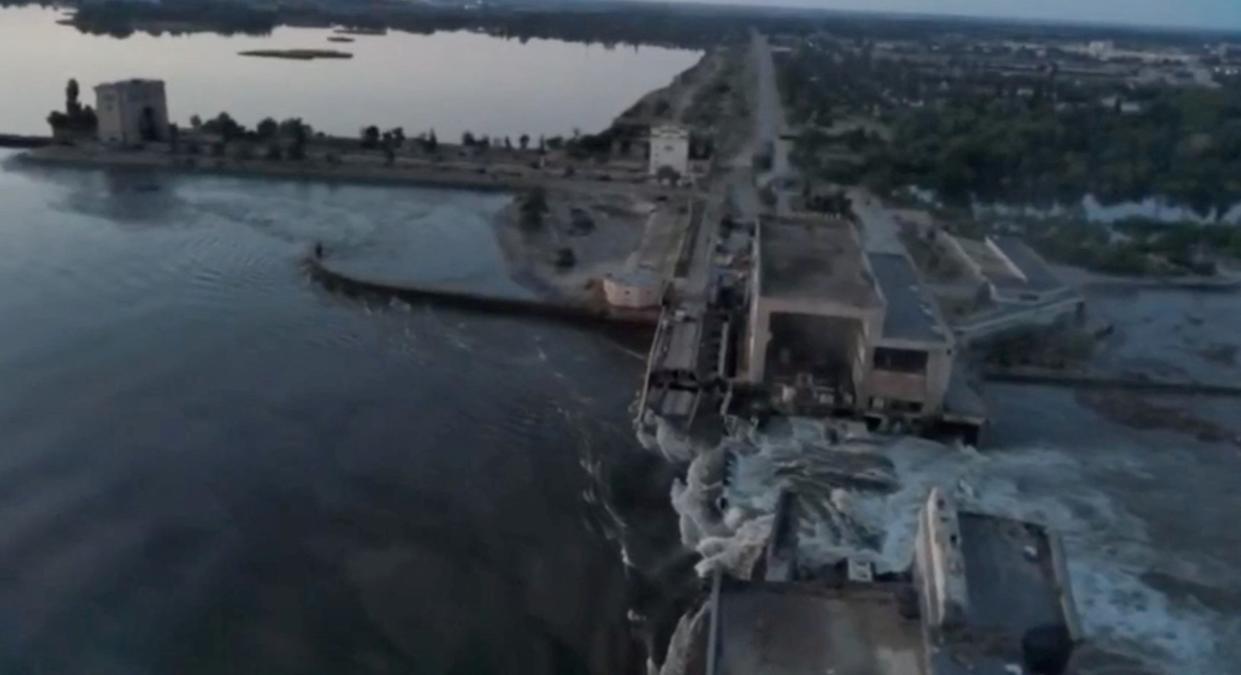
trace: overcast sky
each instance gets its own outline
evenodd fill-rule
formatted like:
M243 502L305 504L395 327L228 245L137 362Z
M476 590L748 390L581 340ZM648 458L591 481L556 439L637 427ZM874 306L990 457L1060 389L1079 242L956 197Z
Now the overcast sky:
M1185 26L1241 30L1241 0L714 0L736 4L796 6L834 9L954 14L958 15L1120 23L1159 26Z

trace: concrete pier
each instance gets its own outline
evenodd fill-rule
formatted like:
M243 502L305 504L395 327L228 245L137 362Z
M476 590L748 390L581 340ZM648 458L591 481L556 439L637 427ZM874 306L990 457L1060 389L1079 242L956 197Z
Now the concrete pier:
M0 133L0 147L11 148L30 149L44 147L52 144L53 140L50 136L23 135L17 134Z
M311 278L330 290L353 296L368 296L387 300L396 299L410 303L430 303L474 312L528 316L579 324L626 324L634 326L656 326L659 315L659 309L632 309L608 306L605 302L591 303L535 298L502 297L458 289L404 284L368 279L332 267L323 259L311 255L306 257L304 264Z

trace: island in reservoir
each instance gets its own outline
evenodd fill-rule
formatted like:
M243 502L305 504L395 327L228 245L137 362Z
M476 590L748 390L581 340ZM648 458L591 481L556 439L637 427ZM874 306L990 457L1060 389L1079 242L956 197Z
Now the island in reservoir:
M238 52L243 56L303 60L326 59L350 59L354 56L350 53L329 49L258 49Z

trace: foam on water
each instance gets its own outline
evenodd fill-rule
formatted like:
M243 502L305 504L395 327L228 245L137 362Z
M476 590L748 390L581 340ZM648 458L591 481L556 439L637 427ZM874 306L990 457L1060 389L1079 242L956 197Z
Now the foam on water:
M808 565L833 563L847 557L869 559L880 573L907 569L911 562L918 514L930 489L936 485L955 493L963 508L1045 525L1064 539L1076 602L1087 638L1096 647L1138 660L1155 671L1172 674L1215 675L1233 671L1219 646L1238 621L1208 608L1171 597L1142 578L1155 567L1158 543L1150 540L1145 522L1126 510L1089 477L1080 457L1053 446L990 448L985 455L970 449L954 449L920 439L852 439L830 448L834 452L870 454L890 464L892 485L874 489L841 483L801 450L805 442L823 444L824 426L799 420L788 430L753 436L751 449L733 453L728 463L699 456L688 482L673 499L688 545L705 557L699 569L703 574L718 566L733 570L736 560L746 560L766 542L754 533L768 531L781 488L794 488L802 509L798 559ZM704 504L718 503L716 478L723 480L726 509L717 516L703 513ZM712 474L709 464L727 465L726 478ZM853 474L882 483L872 469ZM722 527L732 534L710 531Z
M1227 618L1205 608L1197 610L1176 602L1141 578L1154 567L1157 543L1150 540L1143 522L1085 479L1080 460L1069 452L1046 445L1017 448L1001 448L971 464L965 480L974 494L965 496L965 504L977 510L1044 524L1062 537L1067 551L1071 579L1079 613L1089 641L1139 660L1162 673L1214 675L1231 671L1217 647L1226 631Z

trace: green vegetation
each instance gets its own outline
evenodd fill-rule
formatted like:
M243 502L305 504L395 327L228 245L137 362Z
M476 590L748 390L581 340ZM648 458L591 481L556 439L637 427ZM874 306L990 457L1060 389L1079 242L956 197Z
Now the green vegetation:
M780 60L780 84L793 120L804 126L791 157L812 178L845 183L862 183L884 194L909 185L930 189L945 203L1074 204L1090 193L1105 204L1160 196L1207 217L1224 213L1241 200L1241 86L1230 84L1217 89L1161 87L1129 88L1117 83L1090 84L1063 74L1045 60L1016 52L1004 58L1024 69L1017 74L1000 74L966 59L874 53L873 43L828 42L816 47L804 46Z
M56 135L69 133L90 135L94 133L98 124L96 113L89 105L83 106L79 100L80 91L76 79L70 79L66 86L66 102L64 111L53 111L47 116L47 121Z
M911 111L897 117L892 143L873 143L864 154L863 174L878 186L916 185L932 189L945 201L959 204L971 201L1048 204L1076 202L1089 193L1105 203L1143 199L1157 194L1206 216L1225 212L1241 200L1241 90L1160 90L1146 93L1142 113L1128 115L1090 104L1059 111L1049 102L1009 100L986 97L956 99L943 107Z
M532 231L542 227L544 217L549 211L546 191L541 187L537 187L530 190L524 197L520 205L521 221L522 228Z
M241 33L259 35L269 34L277 24L277 14L273 11L224 0L184 0L176 3L158 4L120 0L116 2L76 4L72 22L80 31L93 34L105 34L117 37L128 37L145 23L150 22L163 26L184 24L188 30L208 30L226 34ZM150 32L160 34L164 29L160 28Z

